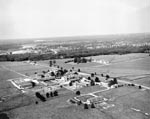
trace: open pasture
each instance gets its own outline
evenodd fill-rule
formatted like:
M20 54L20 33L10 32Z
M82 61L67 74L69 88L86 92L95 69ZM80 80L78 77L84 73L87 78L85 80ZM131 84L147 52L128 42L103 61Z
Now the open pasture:
M48 70L49 68L45 66L39 65L34 65L29 63L19 62L13 62L15 63L10 63L3 66L9 69L20 73L26 75L26 74L31 75L32 75L36 72L40 72Z
M121 88L117 88L103 92L97 93L93 93L98 96L103 96L107 98L108 100L114 104L115 104L115 107L111 108L113 109L106 110L107 113L113 116L113 117L118 119L119 115L121 116L121 119L126 116L127 119L129 118L138 119L149 119L149 116L145 115L145 113L146 113L150 114L150 104L149 106L150 100L149 101L150 95L150 91L148 90L146 90L144 91L137 88L131 87L119 87ZM134 108L141 111L138 112L134 111L133 112L132 108Z
M94 62L88 63L75 64L67 63L64 62L68 60L69 59L60 59L56 60L56 64L67 69L71 69L73 66L75 70L76 70L80 69L82 72L93 73L91 72L96 72L98 74L104 73L109 74L113 76L124 76L129 75L150 74L150 56L149 58L148 54L136 53L138 54L134 54L118 55L108 55L94 56L91 58L95 59L99 59L108 60L110 63L107 65L102 64ZM49 65L49 61L47 60L45 61L41 61L38 63L46 64L44 65Z
M5 67L0 66L0 81L9 79L21 77L22 76L18 74L9 70L10 69L3 68ZM1 63L0 62L0 64L1 64Z
M113 77L124 77L129 76L129 77L133 75L135 76L140 75L145 76L149 74L150 74L150 56L149 58L148 54L144 54L138 53L140 54L136 54L118 55L110 55L94 56L91 58L100 59L104 59L111 60L114 56L114 58L110 64L108 65L104 65L97 63L85 63L73 65L64 63L67 59L59 60L56 61L58 65L64 67L68 69L71 69L73 66L75 70L76 70L80 69L82 73L83 72L92 73L96 72L99 75L103 73L106 74L108 74ZM130 78L126 78L129 79L130 81ZM147 83L147 82L148 81L144 82Z
M8 107L12 104L21 105L23 104L28 106L22 106L18 108L12 110L7 113L11 118L9 119L14 119L18 118L22 119L31 118L35 119L37 118L42 119L46 119L50 118L55 119L74 119L78 118L83 119L93 119L91 118L98 119L149 119L150 115L145 115L150 113L150 91L148 90L138 89L138 87L127 86L106 90L106 88L98 85L94 86L84 87L79 89L81 95L84 94L92 93L97 96L102 96L108 99L108 103L111 103L115 105L114 107L107 109L90 109L86 110L81 106L74 106L67 104L67 100L76 96L74 91L73 92L64 88L58 91L60 95L56 98L54 97L50 98L45 102L39 102L39 105L34 104L35 102L29 97L24 96L20 97L20 95L16 100L16 102L12 100L8 103ZM99 76L101 73L108 74L111 76L115 76L129 81L134 82L148 86L149 86L149 79L148 74L150 74L150 63L149 65L150 57L146 54L131 54L127 55L115 55L114 59L112 54L112 56L93 56L93 57L102 59L107 58L111 60L111 63L108 65L104 65L97 63L88 63L75 65L63 63L69 59L61 59L56 61L58 65L68 69L75 68L74 70L81 69L81 71L91 73L96 72ZM0 96L4 96L8 94L18 93L15 87L13 87L9 81L5 81L8 79L23 77L24 74L32 75L36 72L41 72L50 69L49 64L49 60L45 61L41 61L37 62L42 65L34 65L22 62L1 62L0 65ZM90 97L80 97L84 100ZM31 100L32 104L30 106L29 104ZM18 71L20 73L14 73ZM141 111L135 111L139 109ZM138 80L133 80L138 78ZM7 103L4 104L7 106Z

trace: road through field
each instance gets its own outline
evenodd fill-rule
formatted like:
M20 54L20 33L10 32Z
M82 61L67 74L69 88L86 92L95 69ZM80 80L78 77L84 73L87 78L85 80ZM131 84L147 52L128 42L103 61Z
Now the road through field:
M136 85L134 86L141 86L146 89L150 90L150 87L145 86L140 84L135 83L123 80L119 80L118 78L118 82L129 84L133 83L134 84Z

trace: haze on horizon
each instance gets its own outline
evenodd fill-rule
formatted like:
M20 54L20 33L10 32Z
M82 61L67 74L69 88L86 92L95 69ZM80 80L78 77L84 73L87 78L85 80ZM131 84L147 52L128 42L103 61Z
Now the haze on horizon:
M139 33L150 32L150 23L149 25L150 17L150 0L0 0L0 39L31 38L54 37L68 36L97 35L110 34L135 33Z

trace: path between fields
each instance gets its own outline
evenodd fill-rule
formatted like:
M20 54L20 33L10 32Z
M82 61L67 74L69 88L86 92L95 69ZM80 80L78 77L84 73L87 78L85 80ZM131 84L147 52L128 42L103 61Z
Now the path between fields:
M11 69L6 67L7 66L2 66L3 68L10 71L18 74L25 77L30 77L23 74Z

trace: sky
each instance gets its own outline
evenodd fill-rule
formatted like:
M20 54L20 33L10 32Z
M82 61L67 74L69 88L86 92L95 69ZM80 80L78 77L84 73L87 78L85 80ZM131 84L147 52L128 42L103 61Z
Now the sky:
M52 37L71 36L94 35L112 34L137 33L150 32L150 23L149 25L150 17L150 0L0 0L0 39L33 38Z

